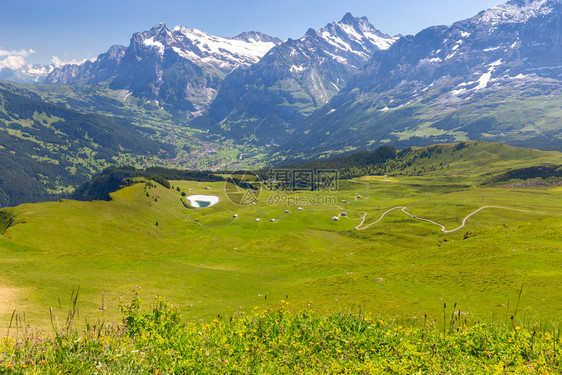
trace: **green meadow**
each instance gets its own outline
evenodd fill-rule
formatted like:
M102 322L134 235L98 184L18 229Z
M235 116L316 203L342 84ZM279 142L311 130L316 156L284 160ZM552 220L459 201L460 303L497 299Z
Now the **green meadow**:
M503 170L509 160L489 158L488 166L480 159L464 166L462 160L446 169L436 169L419 176L370 176L340 181L338 191L294 192L262 191L257 204L241 207L228 200L226 183L171 181L172 189L142 181L113 193L111 201L82 202L69 200L25 205L3 210L2 223L11 215L11 224L0 237L0 324L5 331L13 314L33 326L50 327L50 308L65 316L72 292L79 289L80 320L119 321L119 301L129 301L133 290L149 301L160 295L170 300L189 321L207 320L278 305L281 300L287 301L286 309L297 312L307 308L322 314L356 312L412 325L423 320L442 321L444 303L472 321L506 321L514 314L518 324L559 324L562 310L562 189L556 186L520 189L484 183L483 174ZM184 207L181 193L219 196L220 202L213 206L197 210ZM466 220L465 226L452 233L444 233L439 226L419 218L432 220L452 230L463 224L463 219L483 206L496 206L481 210ZM560 161L559 153L542 153L540 161ZM522 156L512 166L533 164ZM405 207L408 216L400 208L380 216L394 207Z

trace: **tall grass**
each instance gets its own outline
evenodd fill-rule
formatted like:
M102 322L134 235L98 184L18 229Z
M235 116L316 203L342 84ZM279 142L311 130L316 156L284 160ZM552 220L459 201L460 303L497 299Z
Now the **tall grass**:
M23 330L24 321L13 322L19 333L0 340L0 374L31 373L112 374L233 373L395 373L399 374L558 373L562 372L562 355L560 329L555 327L522 326L471 322L454 309L449 318L445 305L443 325L425 320L417 326L401 326L396 323L368 317L358 313L339 313L323 315L307 310L296 313L287 312L287 301L272 309L256 307L251 314L238 313L230 319L216 318L208 322L184 322L177 309L161 298L148 309L143 310L141 298L135 293L131 302L121 306L123 320L120 324L87 323L85 330L74 329L78 313L76 292L72 297L73 303L62 326L53 312L53 334Z

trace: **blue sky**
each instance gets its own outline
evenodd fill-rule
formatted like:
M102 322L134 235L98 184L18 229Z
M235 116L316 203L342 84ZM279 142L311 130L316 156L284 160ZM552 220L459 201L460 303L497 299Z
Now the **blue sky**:
M135 32L149 29L160 21L171 27L180 24L187 27L200 29L219 36L233 36L243 31L260 31L282 39L301 37L309 27L317 29L332 21L340 20L348 10L355 16L367 16L374 26L388 34L414 34L429 26L440 24L448 24L474 15L481 10L500 4L502 0L344 0L337 1L327 0L207 0L203 1L181 0L134 0L0 0L0 61L11 55L16 55L32 63L50 63L54 56L63 61L78 60L95 57L113 44L128 45L131 35Z

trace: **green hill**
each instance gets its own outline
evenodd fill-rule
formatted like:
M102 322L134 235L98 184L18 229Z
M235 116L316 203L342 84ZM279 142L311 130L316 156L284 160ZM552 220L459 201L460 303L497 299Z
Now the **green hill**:
M80 286L82 313L94 319L118 319L118 300L139 285L147 296L163 295L181 306L181 311L190 319L230 316L240 308L243 312L263 303L265 294L273 301L288 298L296 311L309 305L320 312L331 312L355 306L374 315L407 322L425 316L439 320L443 302L454 304L473 319L490 319L510 312L523 284L519 315L522 322L559 320L562 285L561 221L562 191L559 186L516 188L480 183L517 166L555 162L560 154L507 148L506 154L489 152L504 145L470 145L448 170L455 174L439 176L441 169L422 175L369 176L340 181L339 191L289 192L262 191L256 205L239 206L229 201L228 194L234 187L223 182L169 181L172 189L153 182L140 182L112 193L112 201L83 202L70 200L22 205L3 212L14 218L0 238L0 319L7 327L12 310L25 311L29 323L46 325L49 321L49 308ZM215 195L221 199L216 205L200 210L188 209L182 195ZM434 164L433 158L416 160L428 167ZM473 159L466 158L471 149L480 150ZM343 210L348 214L333 221ZM511 161L505 155L519 155Z
M110 200L110 194L118 190L122 187L133 183L140 178L145 178L154 181L170 189L169 179L211 182L214 181L223 181L223 178L210 172L202 171L182 170L178 170L160 167L151 167L143 169L138 169L128 166L113 166L106 168L100 172L95 174L91 179L76 189L73 194L73 198L79 200Z
M403 150L398 150L388 146L382 146L373 151L365 151L341 157L325 158L309 162L281 166L281 168L298 169L314 168L319 169L338 169L341 178L349 178L375 174L384 174L418 176L425 176L453 178L458 177L465 178L469 175L473 182L484 183L491 179L499 181L511 178L522 178L547 177L553 175L560 177L555 168L551 170L547 168L541 171L533 169L539 166L562 165L562 153L508 146L503 144L478 141L468 141L451 144L436 145L425 147L409 147ZM503 173L503 177L495 176Z

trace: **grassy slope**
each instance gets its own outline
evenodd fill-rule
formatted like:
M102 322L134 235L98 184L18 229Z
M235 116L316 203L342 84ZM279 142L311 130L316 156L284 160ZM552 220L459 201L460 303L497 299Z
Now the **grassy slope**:
M0 82L0 164L4 167L0 172L0 207L11 206L24 202L33 202L56 199L69 193L93 174L108 165L129 160L136 160L138 164L171 155L173 150L167 142L162 143L156 142L140 132L126 120L113 118L97 114L79 112L73 109L43 101L38 95L17 86Z
M305 122L305 134L293 140L293 144L298 146L290 146L293 155L298 152L308 155L320 155L334 153L333 150L348 151L370 148L387 144L402 148L413 145L421 146L444 142L450 142L480 139L492 142L503 142L524 147L529 146L551 150L559 150L561 146L560 115L560 101L559 88L547 88L548 95L536 95L545 88L530 87L524 91L519 87L506 87L502 89L493 88L462 99L452 97L449 91L430 90L424 96L424 100L406 104L389 111L381 111L380 103L387 103L391 99L384 94L339 96L334 106L327 105L314 113ZM395 100L393 104L397 106L400 101Z
M513 147L508 145L496 143L490 143L479 141L469 141L464 143L466 147L462 148L458 147L458 144L450 145L442 145L442 154L437 154L424 161L418 161L414 166L425 168L433 168L437 169L430 175L454 175L476 177L508 169L525 167L540 164L558 164L562 163L562 154L558 152L538 150L534 149ZM450 165L450 170L438 171L438 166L442 163L445 165ZM427 149L431 149L431 146L424 148L412 148L420 153Z
M104 86L71 86L49 85L19 85L38 94L46 101L62 104L66 104L84 111L103 114L108 116L123 117L128 119L135 125L155 139L164 141L176 146L176 154L174 158L164 159L155 158L152 162L161 165L177 168L220 168L230 164L235 168L252 167L263 164L264 155L262 150L250 145L237 144L232 140L217 136L213 138L203 130L190 127L186 118L182 116L174 116L154 103L136 98L124 90L112 90ZM121 160L130 164L136 161L129 159ZM144 165L139 162L135 165Z
M443 183L456 181L467 182L474 185L485 183L494 176L507 170L517 169L540 165L562 165L562 153L558 152L513 147L508 145L478 141L468 141L461 144L444 144L425 147L411 147L409 152L403 151L398 153L395 159L388 160L383 164L371 165L364 165L363 161L367 159L372 161L377 151L363 153L363 160L359 154L329 159L322 159L304 164L289 166L295 168L339 169L340 175L357 176L372 174L422 175L438 179Z
M525 319L558 319L561 311L562 289L562 222L559 211L562 204L562 191L558 189L526 190L469 187L471 183L445 184L432 178L403 176L386 183L384 179L367 177L357 180L369 184L371 199L353 202L352 196L364 193L365 185L344 181L339 192L322 194L352 200L347 208L352 219L360 219L360 211L369 213L366 223L374 221L380 212L396 206L407 206L413 214L435 220L453 229L457 221L483 205L498 205L545 212L533 214L499 210L482 211L469 220L465 229L445 235L434 225L416 221L397 211L391 213L378 225L361 232L352 230L360 221L332 222L330 218L342 211L335 207L308 207L273 224L266 219L280 217L286 206L267 204L268 195L262 195L259 206L240 208L225 200L223 183L173 182L184 191L219 194L223 199L218 205L198 212L191 218L207 225L224 225L236 213L242 218L230 226L222 228L204 228L184 220L191 212L181 206L179 192L159 187L147 191L143 183L118 191L111 202L83 202L69 201L24 205L12 209L17 220L0 238L0 279L4 296L0 307L5 325L12 310L25 311L29 322L45 324L49 321L48 306L58 305L58 298L66 299L73 288L81 287L81 310L87 315L115 319L117 302L138 284L148 296L161 294L182 305L183 312L190 318L232 314L237 308L248 309L265 303L264 294L272 301L283 299L288 294L294 308L299 309L309 304L321 311L336 311L360 305L372 314L407 319L428 315L438 319L443 302L458 302L461 309L477 319L503 316L512 310L519 288L525 286L520 308ZM105 311L100 311L102 290L105 297ZM301 196L317 196L322 193L302 193ZM256 217L264 218L261 223L253 222Z
M181 317L173 307L160 300L148 312L142 308L139 299L134 298L130 305L124 305L123 324L102 326L92 324L89 329L76 331L72 325L62 325L56 338L50 338L44 333L19 334L17 339L9 337L0 340L0 373L140 374L219 373L277 374L298 373L425 374L560 373L562 367L560 330L550 326L522 326L498 324L489 325L472 322L464 316L456 316L450 307L443 311L445 319L437 324L423 320L412 327L404 327L392 321L385 321L357 313L318 314L308 309L296 314L286 312L287 302L282 300L280 308L254 310L248 314L240 314L232 319L224 319L220 316L207 323L182 323Z

